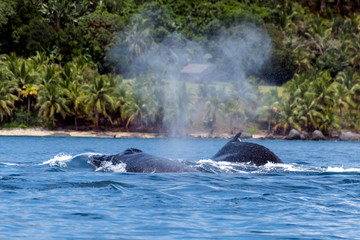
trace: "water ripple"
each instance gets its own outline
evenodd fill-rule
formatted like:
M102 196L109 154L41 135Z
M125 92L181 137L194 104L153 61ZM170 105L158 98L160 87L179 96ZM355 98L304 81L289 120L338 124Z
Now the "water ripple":
M177 140L175 150L167 139L99 139L75 138L53 138L49 139L30 137L7 138L0 144L8 150L0 156L0 213L2 220L0 226L0 239L7 239L355 239L359 237L360 207L360 162L359 143L265 141L261 143L279 155L285 164L269 164L259 167L244 163L224 163L214 162L209 159L226 141L218 139L210 140ZM116 172L116 170L102 171L94 171L87 163L89 151L114 154L129 147L136 147L152 154L174 159L182 158L184 162L203 171L194 173L169 173L149 174Z

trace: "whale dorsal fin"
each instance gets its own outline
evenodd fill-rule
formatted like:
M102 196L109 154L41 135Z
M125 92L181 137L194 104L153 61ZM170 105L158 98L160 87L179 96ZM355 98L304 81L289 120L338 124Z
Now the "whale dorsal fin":
M242 132L240 132L236 134L232 140L233 141L237 141L241 142L240 135L241 137Z
M135 148L129 148L125 150L124 153L125 154L130 154L142 152L143 151Z

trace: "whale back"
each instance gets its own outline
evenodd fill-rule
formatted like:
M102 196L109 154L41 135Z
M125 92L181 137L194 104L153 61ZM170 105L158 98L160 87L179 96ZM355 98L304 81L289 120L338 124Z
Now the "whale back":
M155 173L166 172L195 172L196 170L188 166L184 163L177 161L159 157L148 154L138 149L130 148L119 154L113 155L98 155L92 156L91 164L97 168L101 166L105 162L110 162L114 165L120 164L122 163L126 165L125 168L127 172Z
M241 162L249 162L258 166L264 165L269 162L276 163L282 163L278 156L274 154L271 150L261 145L255 143L243 142L240 141L241 132L240 132L217 152L211 159L215 161Z

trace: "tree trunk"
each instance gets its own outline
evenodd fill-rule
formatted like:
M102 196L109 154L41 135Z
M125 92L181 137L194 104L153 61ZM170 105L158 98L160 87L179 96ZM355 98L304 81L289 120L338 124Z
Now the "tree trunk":
M343 115L342 112L342 106L340 104L339 108L340 114L340 118L344 117L341 115Z
M78 129L77 118L76 116L74 121L75 123L75 129L77 132Z
M211 133L212 135L215 129L216 119L216 111L213 112L213 117L211 123Z
M52 123L54 129L55 127L55 118L53 114L52 119Z
M94 107L95 120L94 118L94 130L97 131L98 131L98 124L99 118L99 114L97 110L96 105Z
M28 115L27 113L26 119L27 123L29 123L29 119L31 108L31 101L29 95L27 99L28 101L28 107L27 111L28 109Z
M268 121L268 133L271 133L271 120L272 120L271 116L269 116Z
M320 9L320 13L322 13L326 11L326 1L324 0L321 1Z
M28 98L28 110L29 114L31 110L31 100L29 96Z

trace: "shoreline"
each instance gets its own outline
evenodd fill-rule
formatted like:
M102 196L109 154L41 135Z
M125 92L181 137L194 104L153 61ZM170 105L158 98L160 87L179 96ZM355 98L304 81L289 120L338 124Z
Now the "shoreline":
M50 137L82 137L105 138L169 138L165 134L159 133L130 132L108 131L101 131L97 132L93 131L86 131L64 130L50 130L42 128L30 128L26 129L16 128L14 129L0 129L0 136L27 136ZM210 134L206 132L196 132L188 135L187 137L192 138L211 138L228 139L234 136L234 134L226 133L220 133ZM252 139L263 139L267 134L261 133L253 134Z
M220 139L229 139L234 137L236 133L218 132L211 134L207 132L198 131L194 131L183 137L173 137L163 133L134 132L108 131L78 131L66 129L51 130L44 128L28 128L26 129L18 128L12 129L0 129L0 136L23 136L46 137L78 137L101 138L142 138L146 139L157 138L177 138ZM344 132L336 136L317 138L307 136L306 138L301 138L299 135L298 138L292 138L288 136L276 136L267 134L264 130L257 133L251 134L247 134L240 139L247 140L294 140L317 141L321 140L336 141L355 141L360 142L360 134L349 132Z

